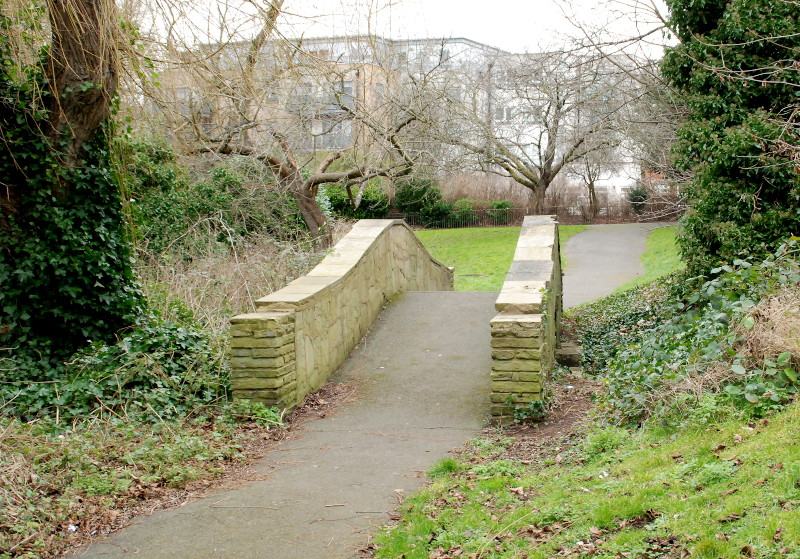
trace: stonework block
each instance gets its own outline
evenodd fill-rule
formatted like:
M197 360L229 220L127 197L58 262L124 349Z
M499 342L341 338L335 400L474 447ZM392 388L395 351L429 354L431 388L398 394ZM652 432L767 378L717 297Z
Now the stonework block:
M511 336L493 336L491 340L491 346L494 348L518 348L533 349L541 347L541 339L531 337L525 338L518 338Z
M292 354L291 359L294 359L294 344L288 343L279 347L261 348L255 348L250 350L250 355L254 358L272 358L282 356L287 356L287 360L290 359L288 354Z
M263 378L252 377L248 378L244 378L236 379L236 390L254 390L275 389L284 385L285 381L284 377L274 378Z
M253 324L241 324L239 325L232 325L229 332L232 337L251 337L253 334Z
M283 376L287 376L294 377L295 369L295 363L287 363L281 367L275 368L252 368L232 369L231 374L231 379L252 377L257 378L275 378Z
M252 337L257 339L264 338L270 338L281 337L287 334L293 330L293 325L274 325L274 327L254 330Z
M512 351L513 358L520 359L524 359L541 360L542 354L541 350L537 349L519 349Z
M508 422L510 423L513 419L513 407L506 404L498 403L492 403L490 407L490 412L493 417L504 417L507 419L504 421L493 421L493 423L504 423Z
M521 372L512 374L513 380L517 381L528 382L533 382L541 384L543 376L541 372Z
M515 351L507 349L494 349L492 352L492 358L498 360L512 360L515 356Z
M524 394L525 393L541 393L541 384L537 382L505 381L492 381L492 392L497 393Z
M541 401L541 392L537 392L535 393L521 393L514 395L513 400L513 404L511 404L512 409L518 406L523 405L529 404L535 401Z
M285 334L279 337L251 338L245 338L241 337L231 339L231 348L274 348L281 347L294 341L294 336L291 334Z
M494 361L492 367L493 371L527 372L537 372L541 370L541 362L534 360L523 360L516 359L509 361Z
M509 381L514 380L513 373L505 371L493 371L490 373L490 377L493 381L496 380L501 381L505 380Z

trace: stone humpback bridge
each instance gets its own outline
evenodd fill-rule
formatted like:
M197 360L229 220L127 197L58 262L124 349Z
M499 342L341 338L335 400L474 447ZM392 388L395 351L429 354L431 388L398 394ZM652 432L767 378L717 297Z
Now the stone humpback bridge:
M390 301L404 292L440 292L453 290L453 272L432 257L402 220L360 220L313 271L256 302L257 312L233 317L231 329L231 357L233 397L249 398L290 410L301 403L305 395L319 389L346 360ZM515 409L541 397L543 380L553 363L561 310L561 274L557 226L551 216L530 216L525 218L509 275L494 302L495 317L483 325L487 344L463 344L451 358L479 361L491 352L485 373L492 391L484 399L495 421L507 421ZM451 314L447 320L427 317L425 337L432 339L444 334L453 319ZM473 312L470 305L464 305L464 313ZM435 305L424 312L437 313ZM370 350L380 352L380 346Z

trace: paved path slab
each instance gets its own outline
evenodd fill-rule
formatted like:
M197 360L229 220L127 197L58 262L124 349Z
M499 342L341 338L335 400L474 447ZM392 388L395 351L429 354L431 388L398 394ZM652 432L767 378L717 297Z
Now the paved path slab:
M359 398L327 417L307 424L301 436L285 442L256 466L267 478L239 489L217 493L193 503L137 520L134 525L101 542L92 544L79 558L204 559L319 559L352 557L373 531L387 522L397 503L398 490L408 493L420 487L430 466L479 432L487 421L491 362L489 321L494 314L495 292L438 292L434 293L406 293L385 310L365 339L334 380L359 384Z
M645 249L647 236L653 229L666 225L662 223L637 223L627 224L592 225L569 239L563 249L567 265L564 270L563 287L563 304L565 309L589 302L609 294L618 287L643 274L644 270L640 260Z

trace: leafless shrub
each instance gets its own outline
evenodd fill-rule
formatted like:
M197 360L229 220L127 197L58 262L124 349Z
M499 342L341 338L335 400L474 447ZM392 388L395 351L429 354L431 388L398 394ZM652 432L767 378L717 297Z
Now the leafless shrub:
M765 359L772 360L781 353L787 352L791 353L794 366L800 365L800 286L795 285L781 290L761 301L752 311L753 325L750 329L740 328L740 335L743 340L741 350L755 364L762 366Z
M481 202L488 202L502 200L509 200L514 208L523 208L528 206L530 191L511 179L487 173L454 173L442 179L439 183L445 200L451 202L460 199L468 198Z
M254 311L256 299L281 288L294 279L306 273L322 259L324 252L315 249L311 241L280 242L266 235L251 238L238 245L231 245L226 251L210 251L203 255L182 259L146 254L141 258L138 270L144 284L151 306L166 318L174 318L183 309L188 309L204 327L218 331L226 330L231 316ZM343 230L345 225L337 225L337 231Z

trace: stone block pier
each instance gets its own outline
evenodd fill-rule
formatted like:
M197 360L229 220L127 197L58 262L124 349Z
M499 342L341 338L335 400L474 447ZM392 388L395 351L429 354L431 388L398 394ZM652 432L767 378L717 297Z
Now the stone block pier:
M511 267L495 305L498 313L491 321L492 372L491 407L492 422L505 424L513 419L515 410L529 408L531 402L541 400L543 385L554 363L555 349L557 345L562 308L561 271L557 223L552 216L527 216L524 221Z

